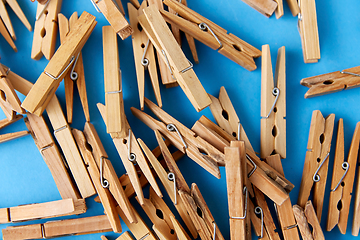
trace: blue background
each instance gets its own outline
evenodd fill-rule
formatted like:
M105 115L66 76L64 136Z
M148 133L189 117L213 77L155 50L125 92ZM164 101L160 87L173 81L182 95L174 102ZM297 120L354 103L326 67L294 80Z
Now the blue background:
M300 38L297 28L297 17L293 17L285 1L284 5L285 15L280 19L265 17L240 0L197 0L188 2L189 7L261 50L262 44L270 44L273 66L275 66L278 47L286 46L287 96L287 159L282 160L286 177L296 186L290 194L292 203L296 203L302 174L312 111L318 109L326 116L331 113L336 113L336 126L333 132L337 132L337 120L343 117L345 129L345 157L347 155L355 125L360 119L359 89L355 89L309 99L303 99L307 88L298 84L302 78L358 66L360 53L359 42L360 4L357 0L342 1L330 0L316 2L321 53L321 60L314 64L304 64ZM260 135L260 58L256 60L257 70L250 72L199 42L196 42L200 63L193 67L207 92L218 97L220 87L225 86L241 121L255 150L259 153ZM50 173L31 137L26 137L0 144L1 159L0 170L0 208L25 204L51 201L61 199ZM89 0L63 0L62 13L68 18L75 10L80 14L85 10L96 16L98 23L83 49L84 63L91 119L119 176L126 173L109 135L105 132L105 126L95 104L104 100L102 41L102 25L109 25L101 13L97 13ZM178 164L189 184L193 182L197 183L225 238L229 240L229 229L225 169L221 168L222 179L218 180L209 174L186 156ZM19 50L16 54L1 36L0 47L1 62L10 67L12 71L31 81L35 82L48 62L45 58L35 61L30 58L33 34L26 29L10 9L10 15L17 37L16 44ZM139 108L139 104L131 38L123 41L119 40L120 63L123 77L123 88L126 113L135 135L141 138L152 148L156 146L156 140L151 130L131 114L130 106ZM180 88L167 89L161 85L163 109L190 128L203 114L214 120L208 108L199 113L196 112ZM329 173L321 225L325 230L336 134L334 135L330 157ZM353 203L352 201L346 235L341 235L337 228L330 232L324 232L326 239L356 239L351 234ZM33 27L35 21L36 3L32 3L28 0L18 0ZM75 105L74 122L71 126L82 130L85 122L78 97L75 96ZM94 202L92 197L87 200L88 211L80 217L104 214L102 206ZM0 134L27 129L23 121L19 121L10 126L0 130ZM64 237L58 239L100 239L100 234ZM63 83L56 92L64 109L65 101ZM147 81L145 94L149 99L155 100L150 83ZM132 199L133 204L150 226L151 224L138 204ZM115 239L120 234L104 233L111 240ZM193 59L185 42L184 50L189 59ZM165 200L174 212L176 212L165 193ZM2 224L0 229L16 224ZM40 223L45 221L37 220L26 224ZM1 111L0 119L6 118ZM126 9L127 1L122 0ZM123 224L124 232L128 228Z

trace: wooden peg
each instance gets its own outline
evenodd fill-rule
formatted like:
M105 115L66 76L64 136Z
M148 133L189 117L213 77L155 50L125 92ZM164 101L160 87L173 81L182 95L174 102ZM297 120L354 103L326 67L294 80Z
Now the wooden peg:
M278 1L272 0L267 0L263 1L259 0L241 0L259 12L267 17L270 17L275 11L279 6L278 5Z
M74 88L74 83L75 81L79 93L80 99L85 117L86 121L89 122L90 118L87 95L86 88L82 54L81 51L76 58L76 59L69 74L66 74L64 79L65 93L67 116L68 123L71 124L73 117L73 110ZM60 38L61 43L64 43L66 37L74 26L78 20L78 16L77 12L74 12L69 20L62 14L58 14L58 19Z
M133 33L133 29L132 28L127 21L124 16L116 6L114 2L111 0L94 0L93 2L95 3L98 9L104 16L112 26L114 32L120 36L122 40L126 39L128 37Z
M264 159L272 154L280 154L281 158L286 158L286 83L285 58L285 47L279 48L275 74L275 78L274 78L272 69L270 49L268 45L263 45L262 50L262 64L261 97L261 136L260 157Z
M299 0L299 5L300 13L298 22L299 30L300 35L302 44L304 61L306 63L313 63L317 62L320 58L320 51L319 38L317 20L316 7L315 0Z
M322 211L324 196L329 160L328 161L333 133L335 114L330 114L325 120L320 111L316 110L313 112L310 129L309 137L304 165L304 167L298 200L298 206L304 207L310 195L311 190L314 186L313 198L314 200L314 204L319 221L321 220Z
M1 129L19 120L23 118L23 116L21 115L15 115L15 117L11 120L7 119L7 118L0 120L0 129Z
M0 143L2 143L12 140L28 135L30 132L25 130L23 131L22 131L10 133L0 135Z
M181 240L189 240L191 239L188 235L187 233L175 218L173 215L170 215L170 219L174 227L174 230L178 239Z
M70 70L70 66L74 63L78 54L84 45L90 35L96 24L95 17L85 11L76 22L74 27L65 40L64 44L61 45L53 56L44 70L23 102L22 107L32 113L35 113L40 116L54 95L56 90L64 76ZM51 1L49 4L57 1Z
M298 15L300 11L298 3L296 0L287 0L287 3L290 9L293 16L297 16Z
M16 53L17 51L17 49L15 44L6 27L2 19L0 17L0 32L1 34L12 48Z
M57 31L57 20L58 14L61 10L62 0L48 1L48 4L44 5L38 3L36 15L36 18L34 30L34 34L31 53L31 59L39 60L44 55L46 59L50 60L54 54L55 51Z
M10 6L13 11L24 25L29 31L32 31L32 28L29 22L24 13L20 7L17 1L18 0L6 0L6 3ZM0 12L0 14L3 20L4 19L2 14ZM15 40L17 38L14 38L15 37L15 33L14 35L13 39Z

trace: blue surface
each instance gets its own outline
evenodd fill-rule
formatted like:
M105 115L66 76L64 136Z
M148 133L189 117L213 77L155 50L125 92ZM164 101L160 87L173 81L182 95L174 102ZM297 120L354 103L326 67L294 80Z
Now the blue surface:
M276 61L277 49L282 46L286 46L287 82L287 159L283 160L285 175L296 186L290 195L293 204L296 203L302 174L312 111L318 109L326 116L331 113L336 113L336 127L339 117L344 118L345 134L345 157L347 155L355 125L360 119L359 89L350 90L309 99L303 97L307 89L299 84L302 78L352 67L359 65L360 50L359 45L360 33L358 29L360 18L358 11L360 4L357 0L341 1L316 1L321 53L321 60L315 64L304 64L300 39L297 29L297 18L292 16L285 1L285 15L277 20L274 16L267 18L239 0L197 0L188 2L189 7L261 50L262 44L270 44L273 66ZM201 43L196 42L200 63L193 68L208 93L217 96L221 86L225 86L254 149L258 152L260 141L260 59L256 60L258 70L249 72ZM0 144L1 159L0 178L0 208L26 204L59 200L60 196L49 171L31 137L26 137ZM96 12L89 0L63 0L62 13L69 18L73 11L78 11L79 15L86 10L97 17L98 24L83 49L84 62L91 119L119 176L125 173L124 169L109 135L105 132L105 126L96 107L96 103L104 101L103 64L101 27L108 24L102 14ZM229 240L229 230L225 170L221 168L222 179L217 180L188 158L184 157L178 164L188 184L197 183L225 238ZM48 61L43 58L39 61L32 60L30 56L33 34L26 29L13 13L9 9L10 16L18 39L15 43L20 51L15 53L1 36L0 47L1 62L10 67L12 71L35 83ZM131 105L139 108L139 104L131 38L121 41L119 37L120 66L122 70L125 107L126 113L135 135L141 138L152 148L156 146L156 141L152 131L132 115L130 109ZM167 89L161 85L163 109L190 128L203 114L213 120L210 110L206 109L198 114L189 102L180 88ZM330 158L329 173L321 225L325 229L327 214L335 141L333 141ZM353 203L352 201L346 235L341 235L337 228L330 232L324 232L326 239L356 239L351 234ZM36 4L26 0L18 0L33 27L35 19ZM78 97L75 97L74 127L82 130L85 122ZM80 217L104 214L102 206L94 202L93 197L87 200L88 211ZM11 126L0 130L0 134L27 129L23 122L19 121ZM64 237L58 239L100 239L100 233L91 235ZM63 83L56 92L64 108L65 100ZM145 96L155 100L148 81ZM145 220L150 223L138 204L132 201ZM114 240L120 234L104 233L110 240ZM184 50L189 59L192 59L187 45L185 43ZM17 224L2 224L0 229ZM169 198L163 197L173 211ZM34 221L20 224L31 224L45 221ZM0 111L0 120L6 117ZM127 1L123 0L125 9ZM123 231L127 228L123 223Z

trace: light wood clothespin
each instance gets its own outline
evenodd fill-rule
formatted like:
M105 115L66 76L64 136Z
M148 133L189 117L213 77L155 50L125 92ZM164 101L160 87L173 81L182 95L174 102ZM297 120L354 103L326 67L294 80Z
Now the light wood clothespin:
M150 78L157 102L160 107L162 107L162 102L160 93L159 82L157 72L154 49L152 44L147 36L143 30L138 28L138 16L142 15L144 10L147 6L147 1L143 1L143 2L138 10L130 3L128 3L129 16L131 25L134 30L132 37L134 55L138 87L140 101L140 105L142 110L144 109L144 101L145 81L145 77L144 73L147 68Z
M107 133L109 133L114 137L125 137L127 133L125 124L126 120L123 98L121 73L119 60L117 38L116 34L111 26L103 26L103 40L104 72L105 93L106 113L106 123Z
M297 227L296 221L293 214L291 214L292 210L292 206L290 198L289 198L281 205L274 205L280 225L282 233L283 233L284 240L300 240L298 232ZM284 176L284 173L282 165L280 156L279 154L275 154L270 156L266 158L266 162L277 171Z
M157 50L161 55L162 59L166 62L173 75L188 98L196 110L200 111L210 105L211 101L205 90L196 75L193 69L193 65L186 57L180 47L177 43L166 23L159 11L153 4L147 8L143 10L144 14L143 16L139 16L138 20L153 44Z
M135 108L131 108L132 113L147 125L153 130L158 130L164 136L171 141L174 146L189 156L193 160L202 167L217 178L221 177L218 164L224 165L224 154L217 149L202 138L198 136L192 131L178 121L149 100L145 98L145 103L149 108L161 121L156 120L145 113Z
M174 227L174 230L178 239L181 240L189 240L191 239L187 233L177 220L175 218L173 215L170 215L170 219Z
M35 25L34 30L34 34L31 53L31 59L39 60L43 55L46 59L50 60L54 54L56 45L56 38L58 29L57 28L57 17L61 10L62 0L50 0L52 1L47 1L44 5L39 2L37 8Z
M144 197L138 174L134 164L135 162L138 165L151 185L159 196L162 197L162 194L151 171L149 166L145 158L137 141L135 136L132 131L126 118L125 132L126 132L130 135L120 138L112 138L115 146L122 161L137 195L140 203L143 204ZM97 105L100 112L105 123L106 121L105 110L105 106L99 103Z
M241 0L262 14L267 17L270 17L275 11L276 15L276 18L280 18L283 14L283 1L281 0Z
M7 29L6 28L6 27L4 23L0 17L0 33L5 39L15 52L17 52L17 49L15 44Z
M123 15L124 11L122 8L122 14L121 12L115 4L116 3L112 0L90 0L93 4L97 11L103 13L104 17L106 18L112 27L116 34L118 34L121 38L123 40L130 36L133 32L133 30ZM117 0L117 4L122 2ZM123 6L120 3L121 7L120 8Z
M305 78L300 81L301 84L309 88L305 95L305 98L308 98L327 94L353 88L360 86L360 66L351 68L340 71L337 71L312 77Z
M174 24L180 28L184 32L189 34L198 40L227 57L238 64L251 71L256 69L256 65L253 59L261 56L261 51L259 50L232 34L228 34L226 30L222 28L180 3L174 0L165 0L164 4L176 11L182 18L162 10L159 10L167 22L173 25Z
M262 58L261 101L261 132L260 157L264 159L269 156L276 153L280 154L281 158L286 158L286 81L285 58L285 47L279 48L277 61L275 71L275 79L272 70L271 57L269 45L262 45Z
M85 213L87 209L85 203L85 199L79 199L75 200L70 198L71 199L66 199L55 201L43 203L23 205L20 206L1 209L0 212L7 212L8 217L7 221L1 223L18 222L57 217L79 214ZM4 219L2 216L0 219Z
M179 194L184 203L188 213L190 216L198 232L201 239L213 239L222 240L224 239L205 201L197 185L194 182L191 186L191 192L186 192L182 190L179 190Z
M321 221L322 210L328 169L329 157L333 132L335 115L331 114L325 119L319 110L313 111L306 154L304 165L304 169L302 177L298 199L298 205L303 208L308 200L310 195L311 189L314 187L313 195L314 205L319 221Z
M299 6L297 0L287 0L287 3L290 9L293 16L297 16L298 15L300 11Z
M34 113L39 116L43 112L47 105L54 95L56 90L64 76L69 72L70 67L75 61L78 54L81 50L90 35L96 24L95 17L87 12L83 12L79 19L75 22L74 28L70 32L62 44L51 59L46 67L23 102L22 107L32 113ZM49 4L57 1L50 0Z
M254 151L249 140L241 123L239 119L232 103L224 86L220 88L219 96L220 97L216 98L209 94L212 102L210 106L210 109L214 117L217 124L229 134L235 138L245 142L246 148Z
M182 219L186 225L194 239L195 238L197 237L197 231L190 217L187 213L184 203L180 197L175 187L175 182L172 180L170 180L174 178L169 178L169 174L168 173L161 164L158 160L146 145L141 139L139 139L139 143L141 147L148 159L156 173L163 185L170 198Z
M29 131L23 130L25 131L11 132L13 133L1 134L0 137L0 143L6 142L12 140L28 135L31 132ZM23 117L21 115L16 115L14 119L11 120L7 119L0 120L0 129L1 129L6 126L13 123L18 120L22 118ZM20 116L21 116L21 117L17 117Z
M350 207L353 186L358 156L360 137L360 122L356 125L347 160L346 162L344 158L344 132L343 119L339 118L337 137L333 170L329 203L329 207L327 219L327 231L330 231L337 225L342 234L346 233L347 224ZM354 215L355 216L357 212L355 210Z
M102 170L104 169L99 168L92 154L91 150L87 148L87 141L83 133L79 130L73 128L72 132L85 162L88 166L88 170L93 183L98 194L107 216L108 216L109 221L114 232L121 233L122 231L120 220L117 213L115 203L112 199L112 197L108 189L103 186L103 182L101 182L102 178Z
M251 234L250 217L248 211L249 210L248 206L249 196L247 186L247 165L245 145L244 141L232 141L230 147L225 147L225 164L227 187L229 209L230 233L230 239L236 239L245 240L251 238Z
M298 15L298 28L300 35L302 44L304 61L306 63L313 63L317 62L320 58L320 52L319 37L317 21L316 7L315 0L299 0L298 2L300 11Z
M67 118L69 124L73 123L72 122L73 116L73 110L74 88L74 83L75 81L79 93L80 99L85 117L86 121L89 122L90 118L87 95L86 88L84 71L82 53L80 51L75 60L70 72L70 74L66 74L64 79L65 93L66 102ZM73 28L75 24L78 19L78 15L75 11L69 19L69 21L61 12L58 16L58 19L60 38L61 43L64 43L66 37L70 32Z
M294 205L293 208L294 215L297 222L298 227L300 231L301 235L304 240L325 240L325 238L318 219L314 208L311 201L307 201L305 205L305 209L304 209L298 205ZM309 224L312 228L312 232L310 229Z
M355 194L354 213L353 218L352 231L352 235L354 236L358 236L360 227L360 216L359 212L360 212L359 208L360 204L360 177L358 177L357 180ZM350 163L349 164L351 168L351 164L355 166L357 164L358 154L360 135L359 131L360 131L359 127L359 122L356 127L351 145L348 158L349 159L351 155L351 160L354 161L354 164ZM353 171L355 171L356 170L349 169L349 171L346 176L344 177L344 181L348 179L352 179L347 181L349 181L353 180L354 176ZM351 186L346 186L351 189L350 190L350 194L351 194L352 184L347 184ZM350 196L349 199L349 203L346 207L347 210L350 206ZM344 188L342 185L339 187ZM345 204L347 203L342 203Z

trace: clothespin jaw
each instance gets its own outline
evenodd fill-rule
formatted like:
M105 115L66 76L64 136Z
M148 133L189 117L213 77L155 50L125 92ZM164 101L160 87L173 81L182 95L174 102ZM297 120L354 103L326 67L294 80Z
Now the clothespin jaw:
M241 0L262 14L267 17L270 17L280 6L278 6L279 1L271 0L257 1L259 0ZM278 15L277 13L277 18L279 18ZM282 8L282 3L281 5Z
M140 106L143 111L144 107L144 101L145 81L145 77L144 73L146 69L149 71L151 81L157 101L159 106L162 107L162 102L160 92L157 70L156 65L154 49L152 44L147 36L143 30L138 28L138 16L142 15L144 10L147 6L147 1L143 1L138 10L130 3L128 3L129 16L131 25L134 30L132 37L134 55L138 87L140 102Z
M56 90L59 85L61 80L70 69L70 67L74 62L77 55L90 35L96 24L95 17L85 11L76 23L72 31L70 32L65 41L59 48L51 59L44 71L32 88L23 102L22 107L32 113L35 113L40 116L54 95ZM50 1L51 4L54 1Z
M58 14L61 10L62 0L52 0L43 5L38 3L36 15L36 19L34 31L34 35L31 54L31 59L39 60L44 55L46 59L50 60L54 54L55 50L56 43L57 29L57 18ZM46 14L44 14L46 10Z
M286 83L285 60L285 47L281 47L278 52L278 57L276 65L275 78L272 70L271 57L269 45L263 45L262 49L263 53L262 60L262 72L261 95L261 143L260 156L264 159L274 153L279 153L282 158L286 158Z
M299 6L297 0L287 0L287 3L290 9L292 14L294 17L298 15L300 11Z
M70 125L72 123L73 115L73 110L74 88L74 83L76 82L82 106L86 121L89 122L90 118L87 95L85 81L82 53L80 52L77 56L71 69L70 73L65 75L64 81L67 116L67 120ZM60 13L58 16L58 20L60 36L60 40L63 44L67 36L78 20L78 16L77 12L74 12L69 20L64 16Z
M305 86L309 88L305 95L305 98L308 98L327 94L357 87L360 85L360 66L351 68L342 70L343 71L336 71L331 73L323 74L316 76L305 78L300 81L301 85Z
M16 53L17 51L17 49L15 44L6 27L2 19L0 17L0 32L1 34L12 48Z
M298 17L298 28L300 35L302 44L304 60L305 63L313 63L317 62L320 58L320 51L319 38L317 20L316 7L315 0L299 0L298 2L300 11Z
M329 161L327 160L329 157L332 136L333 132L335 115L331 114L325 119L319 110L315 110L313 113L311 123L308 143L304 166L304 168L298 200L298 204L300 207L304 207L310 195L310 191L314 185L314 204L319 220L321 219L325 188Z

